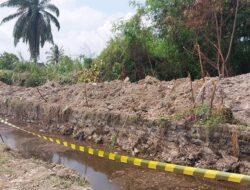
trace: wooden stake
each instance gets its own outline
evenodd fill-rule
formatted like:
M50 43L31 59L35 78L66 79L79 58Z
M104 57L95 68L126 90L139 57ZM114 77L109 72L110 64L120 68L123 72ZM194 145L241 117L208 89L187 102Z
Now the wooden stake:
M88 106L88 102L87 89L87 84L85 84L85 92L84 90L85 96L85 101L87 106Z
M194 93L193 89L192 80L190 73L188 73L188 76L190 80L190 85L192 98L191 96L192 99L194 109L195 107L195 102Z
M217 83L213 82L213 89L211 98L210 105L209 117L211 117L212 114L213 104L214 99L216 90L216 84Z
M3 143L4 143L4 141L2 135L0 133L0 137Z
M238 157L239 157L240 151L239 144L238 135L239 137L238 130L234 128L233 130L232 128L232 148L233 156Z

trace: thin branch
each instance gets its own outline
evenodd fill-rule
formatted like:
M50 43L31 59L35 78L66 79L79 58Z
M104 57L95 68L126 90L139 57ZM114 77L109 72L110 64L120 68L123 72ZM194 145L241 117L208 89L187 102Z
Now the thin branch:
M210 103L209 117L211 117L213 108L213 103L215 95L216 89L217 86L215 82L213 82L213 89L211 98Z
M46 102L47 102L47 101L41 93L38 87L36 88L41 98Z
M216 48L217 52L220 56L222 60L223 63L224 61L224 57L222 53L221 48L220 42L218 42L218 48L217 45L215 43L210 40L209 39L206 35L204 35L205 39L212 45Z
M191 96L193 104L194 109L196 105L195 106L195 101L193 88L192 79L190 73L188 73L188 76L190 80L190 86L191 92Z
M219 27L218 20L216 12L214 14L216 25L217 42L218 49L216 46L215 46L217 50L217 67L219 77L220 75L220 55L222 59L223 57L221 51L221 37L220 33L221 25L220 26L220 30Z
M0 133L0 137L3 143L4 143L4 141L2 135Z
M199 58L199 60L201 71L203 81L205 81L205 79L204 76L205 78L204 74L204 70L202 62L201 54L200 47L200 46L197 42L197 47Z
M217 66L215 62L211 60L203 53L202 52L201 50L200 53L204 60L208 63L213 67L216 69L217 69Z
M198 43L197 45L199 57L199 59L201 70L202 75L203 83L205 83L204 68L203 67L201 55L200 50L200 46ZM205 88L203 88L202 93L202 106L204 104L205 90Z
M84 95L85 93L85 98L86 106L90 105L88 103L88 99L87 88L87 84L85 84Z
M231 52L232 46L233 41L236 27L237 22L237 18L239 5L239 0L236 0L237 3L236 6L235 14L234 19L233 28L231 36L230 41L228 52L226 57L225 62L226 63L229 57Z

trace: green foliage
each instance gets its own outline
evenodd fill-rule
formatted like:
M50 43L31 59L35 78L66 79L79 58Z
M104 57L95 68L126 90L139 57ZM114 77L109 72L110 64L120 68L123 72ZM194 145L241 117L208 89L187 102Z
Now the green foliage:
M13 72L8 70L0 70L0 81L4 82L5 83L10 85L11 83L12 85L12 78Z
M31 87L38 86L46 82L46 75L45 66L41 64L37 64L32 62L31 63L27 62L17 62L15 65L15 66L12 78L12 83L22 86Z
M118 134L116 133L114 133L111 138L111 146L114 147L115 147L115 146L117 143L118 138Z
M52 22L60 30L60 25L57 19L59 15L59 9L55 5L51 4L46 0L32 0L34 1L26 0L8 0L0 4L0 7L12 7L18 9L16 13L8 16L3 19L1 23L5 23L17 18L14 28L13 34L14 40L14 44L17 45L21 39L24 43L28 43L31 56L32 59L36 61L39 56L40 52L40 46L43 47L46 41L47 42L53 43L53 37L52 33L51 24ZM55 14L56 16L52 15Z
M46 65L42 64L38 64L34 62L20 61L15 61L10 68L8 64L3 61L2 65L6 65L12 70L5 70L7 69L0 70L0 81L4 82L8 84L13 84L22 86L31 87L38 86L44 84L48 80L55 81L62 85L69 84L81 83L90 82L95 82L99 80L100 71L100 65L98 62L94 62L92 58L85 57L84 59L79 58L73 59L68 56L62 56L57 64L50 64ZM2 59L7 61L10 59Z
M215 107L212 111L210 116L210 108L208 105L204 104L205 105L198 106L191 110L191 114L195 119L198 123L213 127L223 123L230 122L224 114L224 111L219 109L215 109Z
M62 58L64 54L64 52L63 48L59 48L58 45L55 45L51 47L50 50L51 51L46 52L47 56L47 63L52 64L58 64Z
M168 33L166 33L154 23L148 24L146 23L152 21L152 10L148 8L149 4L144 6L138 5L137 14L128 21L121 21L114 26L114 31L116 35L109 43L106 49L101 54L98 59L103 62L101 73L104 80L123 79L130 76L131 81L137 81L143 78L147 75L151 75L163 80L170 80L174 78L185 77L189 71L195 79L200 76L199 65L196 58L189 52L185 51L183 47L193 47L192 39L191 41L190 38L195 38L192 32L182 28L177 28L180 35L176 35L177 30L172 32L170 29Z
M83 187L88 183L87 178L83 175L81 175L78 180L77 183L78 185Z
M83 70L78 72L77 75L76 79L77 83L81 83L96 82L99 80L99 74L100 76L99 68L97 64L92 64L92 66L88 69L83 69Z
M212 127L218 126L220 124L227 123L231 123L233 122L233 118L229 117L226 113L226 110L217 108L213 108L213 109L210 115L210 107L206 104L198 106L188 111L176 113L168 119L175 121L184 120L182 119L186 120L186 122L196 123Z
M131 5L137 8L136 14L130 19L126 21L120 21L115 24L113 28L114 36L109 42L107 47L101 53L96 60L82 55L75 59L67 56L63 55L63 50L57 46L53 46L48 54L48 65L42 66L37 65L20 61L14 55L6 53L0 56L0 62L1 80L9 84L13 83L25 86L33 86L42 84L47 80L53 80L63 84L71 84L81 82L90 82L130 78L130 81L137 81L144 78L148 75L154 76L161 80L171 80L177 78L186 77L189 72L193 79L201 77L200 65L197 47L199 43L201 60L205 71L212 75L217 75L217 63L223 62L223 57L227 52L233 26L235 9L237 0L230 1L226 0L210 1L206 0L197 2L193 0L147 0L143 5L135 1L131 1ZM54 6L45 1L34 1L22 0L18 1L14 0L9 0L1 4L1 6L18 7L20 11L15 14L5 18L2 22L6 22L14 18L18 18L15 26L14 33L15 44L22 40L30 45L31 52L31 56L35 61L39 53L39 48L47 41L53 43L53 38L51 30L50 22L54 23L58 29L60 26L56 17L44 11L48 9L59 16L59 10ZM250 58L250 3L246 0L239 0L240 7L238 13L234 38L232 38L232 50L226 62L226 66L229 73L234 74L238 74L250 72L250 66L249 62ZM222 18L218 20L221 27L221 40L218 41L216 27L216 22L215 18ZM199 113L204 117L207 110L203 107L192 111ZM220 43L222 56L218 54L216 47ZM219 121L219 118L215 118L211 123ZM42 29L39 34L35 31ZM36 12L38 17L33 17ZM12 72L4 70L14 70ZM47 23L46 27L43 25Z
M16 55L9 53L5 53L7 52L3 53L4 54L0 55L0 69L10 70L14 68L14 64L19 61L18 57Z
M209 2L207 5L215 10L209 10L205 9L201 12L206 16L195 16L199 9L195 7L210 1L202 1L198 3L192 0L147 0L144 5L134 1L130 3L138 9L136 13L129 21L120 21L114 25L114 30L115 37L111 40L106 48L97 59L102 62L101 75L102 80L124 79L128 76L133 81L137 81L148 75L154 76L161 80L169 80L181 77L186 77L189 72L193 78L201 78L201 70L196 43L200 44L202 54L201 55L204 71L212 76L218 74L217 70L218 52L214 45L217 44L216 29L216 25L213 14L205 14L209 12L223 11L217 14L222 17L221 48L224 54L227 52L233 25L236 0L230 1L222 0ZM240 8L238 13L236 31L233 40L232 50L226 64L230 74L237 74L250 72L250 66L249 62L250 58L250 22L250 6L249 1L244 0L240 0ZM194 18L190 19L187 15L194 6L193 12ZM194 25L198 23L205 23L196 27L190 27L190 25ZM221 8L219 9L213 8L218 4Z

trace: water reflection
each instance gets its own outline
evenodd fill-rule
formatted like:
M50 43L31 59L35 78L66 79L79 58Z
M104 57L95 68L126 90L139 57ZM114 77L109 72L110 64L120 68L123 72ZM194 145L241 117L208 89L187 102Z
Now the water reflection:
M143 170L107 160L81 153L82 152L73 151L62 146L45 142L30 135L11 128L7 128L0 125L0 133L3 137L5 143L13 149L17 150L27 157L34 157L65 166L77 171L82 175L86 176L91 186L95 190L152 190L171 190L175 189L182 190L236 190L243 190L250 189L249 186L243 186L236 184L232 184L225 182L220 182L190 177L169 173L165 173L148 170Z
M52 158L52 162L58 164L63 165L77 171L81 174L87 177L87 178L91 185L93 189L100 189L114 190L118 189L118 186L115 185L110 183L108 178L107 175L104 174L100 172L95 171L92 167L85 165L84 164L79 162L60 155L56 153L57 154L54 154Z
M5 129L0 129L0 132L4 140L5 144L6 144L13 149L18 151L22 153L27 157L37 157L41 158L46 161L49 161L54 163L63 165L76 171L85 176L93 189L96 190L105 190L103 189L112 190L118 190L120 189L118 185L114 184L108 179L108 175L111 171L110 169L106 170L107 174L98 171L98 165L102 162L98 161L95 161L95 159L91 158L87 155L85 155L68 150L64 149L62 151L59 147L59 151L55 153L49 150L47 146L45 146L44 141L40 142L40 141L24 133L15 130L9 129L3 128ZM103 171L107 165L106 165L104 161L105 167L99 167ZM91 162L95 166L92 168ZM53 149L54 152L57 149ZM49 146L54 146L50 144Z

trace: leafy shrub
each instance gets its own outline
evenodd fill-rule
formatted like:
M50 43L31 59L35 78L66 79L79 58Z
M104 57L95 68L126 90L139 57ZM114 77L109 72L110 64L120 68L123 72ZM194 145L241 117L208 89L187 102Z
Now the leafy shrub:
M28 71L31 71L30 66L31 68L31 63L27 62L26 62L20 61L22 62L16 62L14 66L14 72L20 73Z
M9 53L5 53L7 52L3 53L4 54L0 55L0 69L5 70L12 70L14 67L14 63L18 62L19 60L17 56L13 54Z
M195 108L191 111L195 118L197 122L198 122L205 125L212 126L216 126L223 123L230 122L231 122L231 119L227 117L226 117L224 109L214 108L211 113L211 116L210 113L210 108L208 105L204 104L204 105L199 106Z
M13 72L8 70L0 70L0 81L4 82L5 83L10 85L11 83L12 85L12 78Z
M58 80L53 80L56 81L60 84L62 85L71 84L75 84L76 83L75 76L74 78L72 73L65 74L67 73L64 74L66 75L58 75L60 76L56 79Z
M63 56L58 64L51 64L47 65L34 63L35 62L21 61L17 61L12 63L12 70L0 70L0 80L8 84L14 84L22 86L31 87L38 86L44 84L48 80L55 81L63 85L68 84L72 84L86 82L94 82L98 81L100 73L100 65L96 63L93 63L93 60L89 58L82 59L73 59L67 56ZM9 65L5 63L1 65Z
M97 82L99 80L100 72L100 68L96 62L95 64L94 64L88 69L84 69L81 71L77 73L77 83L82 83L93 82Z
M33 87L41 85L45 83L46 81L46 77L40 73L36 72L27 72L19 73L15 72L14 74L13 72L13 83L14 83L21 86L29 87Z

